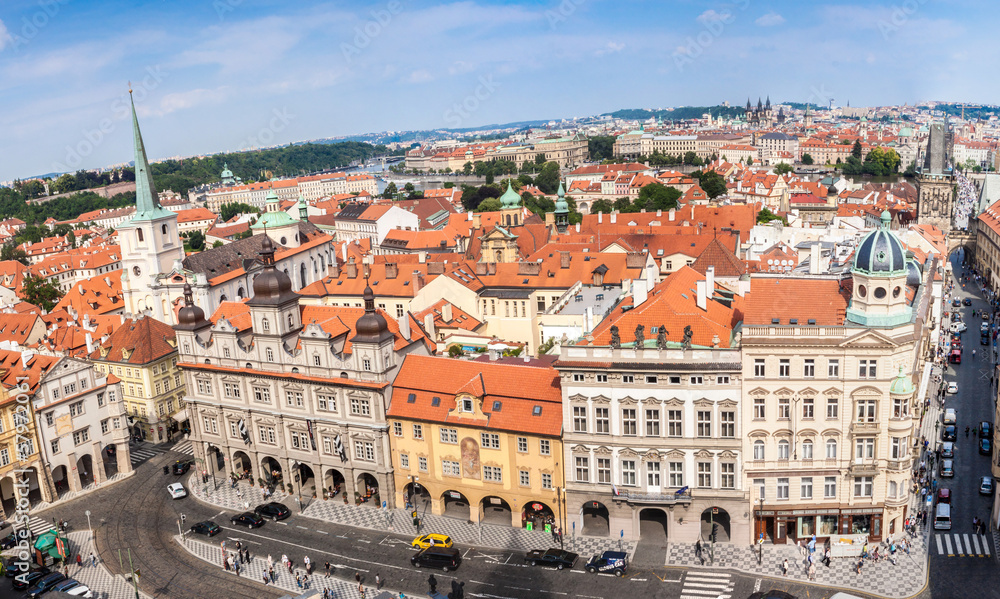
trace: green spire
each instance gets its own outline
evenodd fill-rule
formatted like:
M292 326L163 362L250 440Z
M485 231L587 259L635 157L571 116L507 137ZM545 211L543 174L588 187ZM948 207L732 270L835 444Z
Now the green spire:
M162 208L159 203L154 184L152 175L137 119L134 103L130 91L130 100L132 112L134 143L134 154L136 193L136 213L131 222L155 219L174 214Z
M891 221L891 215L888 210L883 210L880 217L882 228L889 228Z
M503 208L514 208L518 207L521 201L521 197L513 190L510 180L508 180L508 188L499 199Z
M559 186L557 193L557 200L555 204L555 208L554 212L557 214L564 214L569 212L568 203L565 198L565 193L563 185L561 180Z

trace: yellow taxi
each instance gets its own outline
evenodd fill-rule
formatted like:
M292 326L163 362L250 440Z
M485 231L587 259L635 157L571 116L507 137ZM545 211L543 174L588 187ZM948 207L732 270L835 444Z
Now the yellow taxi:
M412 541L412 545L414 548L423 549L430 547L440 547L449 548L453 546L453 541L449 536L441 534L431 533L416 538Z

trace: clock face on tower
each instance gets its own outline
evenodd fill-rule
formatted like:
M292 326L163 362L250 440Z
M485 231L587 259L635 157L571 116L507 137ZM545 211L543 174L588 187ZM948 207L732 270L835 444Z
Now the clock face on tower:
M133 272L135 276L140 276L141 274L141 270L139 266L135 266L134 268L133 266Z

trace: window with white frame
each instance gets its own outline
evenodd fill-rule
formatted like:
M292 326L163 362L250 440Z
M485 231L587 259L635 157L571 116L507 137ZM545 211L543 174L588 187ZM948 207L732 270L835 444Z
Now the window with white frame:
M736 479L735 468L735 463L729 462L724 462L720 464L721 476L721 488L726 489L736 489L735 481Z
M373 462L375 461L375 452L373 443L369 441L355 441L355 458L362 461Z
M413 439L418 440L423 439L422 424L417 424L412 424L412 429Z
M637 435L636 414L636 410L631 408L622 409L622 435L627 436L633 436Z
M810 419L810 420L814 418L815 404L815 399L812 397L803 397L802 400L802 415L803 419Z
M779 378L790 378L790 359L779 359Z
M596 377L596 381L599 383L606 383L608 382L608 378L607 374L597 374Z
M196 383L198 393L204 395L212 395L212 390L211 381L198 379Z
M735 438L736 415L735 411L720 411L720 437L725 438Z
M856 419L857 422L875 422L877 407L877 402L874 400L857 400Z
M829 359L828 362L828 378L834 379L839 377L839 369L840 363L839 359Z
M646 463L647 483L647 487L659 487L661 483L660 481L661 467L660 462L652 461Z
M835 498L837 494L837 477L833 476L827 476L824 480L824 498Z
M350 403L352 415L370 416L371 412L370 403L369 399L359 398L351 398Z
M622 377L622 382L628 384L630 383L634 383L634 375L630 374L623 374Z
M800 499L813 499L813 481L812 477L802 477L800 483Z
M237 399L240 398L240 390L238 384L234 383L230 383L226 382L228 383L224 383L224 393L225 397L229 398L233 398Z
M627 486L636 486L636 462L633 460L622 460L622 470L621 474L622 480L622 485Z
M548 473L541 473L540 477L541 479L541 485L543 489L552 489L553 487L552 474Z
M684 486L684 473L683 462L677 461L668 462L669 487L680 488Z
M253 387L254 400L257 402L269 403L271 399L270 396L270 389L265 387Z
M645 409L645 416L646 436L655 437L660 436L660 411L657 409Z
M530 475L529 471L525 470L519 470L519 482L520 486L526 487L530 486Z
M587 433L587 406L573 406L573 420L574 432L581 433Z
M409 454L400 454L400 467L403 469L409 469Z
M765 363L765 359L758 359L760 358L754 360L754 378L764 378L766 373Z
M299 391L286 391L286 401L288 406L299 407L303 407L303 394Z
M528 442L527 437L518 436L516 439L517 452L522 453L527 453L528 449Z
M449 476L461 476L460 462L449 460L442 460L442 470L444 475Z
M788 460L790 451L789 452L790 446L789 441L782 439L777 443L778 451L778 460Z
M419 471L424 472L428 472L428 461L426 457L418 457L418 467Z
M274 362L274 352L272 348L270 347L265 348L266 360L269 362Z
M204 425L204 432L209 433L217 434L218 432L216 419L209 417L204 417L203 423Z
M539 441L540 447L540 455L547 456L551 455L551 445L550 441L546 439L543 439Z
M703 488L712 488L712 462L698 462L697 466L698 468L698 487Z
M833 459L837 458L837 441L834 439L828 439L825 444L826 448L826 459Z
M502 471L500 467L492 466L483 466L483 481L489 482L502 483Z
M789 478L778 478L776 486L776 499L781 500L789 500Z
M500 438L499 434L491 433L481 433L481 444L483 448L490 449L500 449Z
M755 397L753 401L753 419L764 419L766 414L765 409L766 405L764 397Z
M752 484L756 488L757 492L757 500L766 499L766 486L765 479L754 479Z
M877 360L873 359L868 360L859 360L859 378L866 379L864 378L872 379L876 378L876 370Z
M54 439L56 440L51 441L50 445L51 447L51 452L54 454L58 454L60 450L60 440L58 439ZM6 448L3 449L6 450Z
M712 412L709 410L699 410L697 413L697 437L707 438L712 436Z
M812 440L807 439L802 442L802 459L807 460L812 460L814 456L814 445Z
M839 418L839 401L837 397L828 397L826 404L826 415L827 419L835 419Z
M584 456L575 456L575 474L577 482L589 482L589 458Z
M457 436L457 429L441 428L439 431L441 443L456 444L458 443Z
M78 446L83 443L89 441L89 428L84 428L73 433L73 437L74 445Z
M393 422L393 430L394 436L398 437L402 437L403 433L403 428L401 422Z
M600 434L610 434L610 427L609 408L603 408L599 407L595 409L595 433Z
M854 497L862 498L863 497L873 497L873 477L867 476L869 477L854 477Z
M804 378L815 378L815 359L805 359L803 366L803 374Z
M765 445L764 441L759 439L754 441L753 446L753 458L755 461L764 460L765 458Z
M790 398L784 397L786 398L778 398L778 413L777 415L778 419L790 419Z
M683 434L683 429L682 410L668 410L667 415L667 432L669 437L681 437Z
M317 400L318 410L322 411L337 412L337 401L335 396L319 394L321 395L317 395Z
M276 435L274 427L268 426L259 426L259 437L261 442L271 444L276 444Z
M596 458L597 480L597 484L612 484L611 467L611 458Z
M875 446L875 438L859 438L855 440L856 449L855 456L856 460L872 459L874 458Z

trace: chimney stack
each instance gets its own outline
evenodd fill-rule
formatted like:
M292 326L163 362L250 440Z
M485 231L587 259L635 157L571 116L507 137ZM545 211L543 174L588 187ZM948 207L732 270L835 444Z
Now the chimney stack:
M385 270L385 274L387 279L393 279L397 278L398 274L398 265L395 263L386 263Z
M674 222L675 220L675 209L671 208L668 213L668 221L670 222Z
M345 273L349 279L353 279L357 278L358 271L353 255L345 266Z
M340 272L339 264L338 259L334 258L328 267L328 275L334 279L339 278Z
M696 304L698 308L704 311L707 311L707 291L706 293L707 286L705 280L698 280L696 283Z
M615 211L611 213L610 218L610 222L615 225L617 218L617 211Z
M421 263L425 263L427 258L427 252L425 251L422 251L418 252L418 262Z
M570 268L571 256L569 251L560 251L560 268L565 269Z
M633 308L636 308L643 304L647 299L647 289L645 283L640 279L636 279L632 281Z
M424 315L424 328L426 333L431 340L434 341L436 340L436 336L433 311Z
M441 314L442 320L447 323L451 323L453 316L452 303L446 302L442 307Z
M708 298L710 298L714 295L715 281L715 277L714 266L709 266L707 269L705 278L706 282L706 287Z
M413 270L412 282L413 290L414 295L419 292L422 288L424 284L424 279L420 270Z
M603 212L599 212L598 215L598 223L601 224L603 223Z
M85 338L88 355L94 353L94 347L92 337L90 332L85 333Z
M809 270L810 274L815 275L821 274L822 270L821 265L821 249L820 242L817 241L812 244L810 248L810 268Z
M411 333L409 317L408 313L404 312L404 315L398 319L398 324L400 333L402 337L408 341L411 340Z

